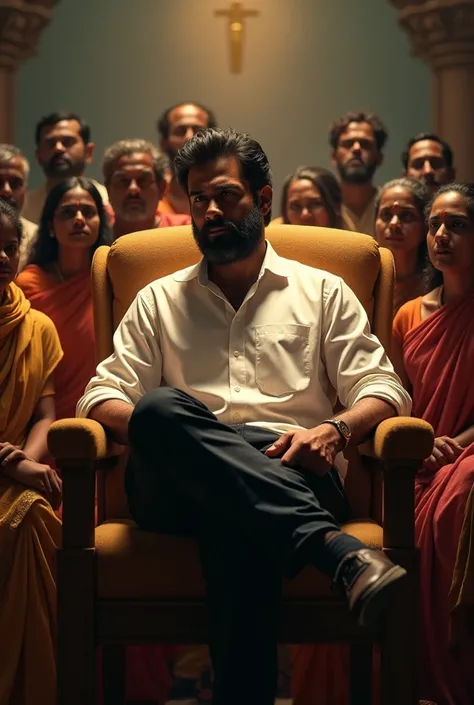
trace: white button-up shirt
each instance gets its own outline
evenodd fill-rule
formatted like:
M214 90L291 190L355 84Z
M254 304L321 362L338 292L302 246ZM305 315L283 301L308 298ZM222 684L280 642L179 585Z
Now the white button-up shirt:
M96 375L89 383L77 407L77 416L87 417L94 405L113 398L135 405L142 396L160 386L179 388L203 402L224 424L256 424L281 433L298 428L311 428L332 416L336 398L348 409L364 397L376 397L392 404L400 415L410 415L411 402L378 339L371 334L366 313L351 289L338 276L279 257L269 243L259 277L236 312L216 285L209 280L205 261L153 282L140 291L114 334L114 354L98 365Z

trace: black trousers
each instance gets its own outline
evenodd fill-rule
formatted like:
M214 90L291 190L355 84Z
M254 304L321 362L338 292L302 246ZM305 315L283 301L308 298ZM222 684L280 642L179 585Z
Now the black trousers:
M273 705L277 678L277 645L276 630L283 575L294 576L304 565L311 563L323 570L324 535L348 517L348 504L336 469L322 477L283 465L279 459L269 459L262 453L279 436L271 431L251 426L230 427L223 424L200 402L183 392L172 388L160 388L140 399L129 424L130 458L126 473L126 489L132 516L141 529L157 532L196 536L198 540L210 614L210 647L214 672L213 705Z

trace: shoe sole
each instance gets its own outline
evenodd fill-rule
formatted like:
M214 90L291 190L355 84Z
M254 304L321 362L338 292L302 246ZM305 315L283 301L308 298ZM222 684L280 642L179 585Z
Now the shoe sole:
M358 601L360 605L359 609L355 605L355 609L358 615L358 621L361 626L366 627L370 626L376 621L396 592L399 586L400 580L407 576L407 571L400 566L395 565L389 570L375 583L367 588L360 596Z

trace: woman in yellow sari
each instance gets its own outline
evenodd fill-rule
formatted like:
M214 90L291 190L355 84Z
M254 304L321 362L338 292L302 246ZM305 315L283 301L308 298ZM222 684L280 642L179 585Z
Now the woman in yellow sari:
M56 331L50 319L43 314L33 310L21 291L13 282L18 267L22 229L18 216L11 206L0 198L0 665L0 705L54 705L56 700L55 647L55 604L54 561L61 534L61 524L54 512L61 502L61 482L55 471L47 465L47 432L54 418L54 392L52 374L63 354Z

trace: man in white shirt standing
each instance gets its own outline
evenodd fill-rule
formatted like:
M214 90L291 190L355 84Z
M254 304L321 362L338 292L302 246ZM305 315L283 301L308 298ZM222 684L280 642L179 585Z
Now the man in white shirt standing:
M91 163L95 146L91 140L90 126L79 116L73 113L57 112L44 117L36 124L35 135L36 150L35 156L46 177L46 182L40 187L32 191L28 191L23 209L22 215L33 223L38 224L40 219L46 197L52 187L62 180L75 176L84 176L85 168ZM93 181L102 198L104 205L108 207L108 196L106 188L97 182Z
M375 621L406 572L381 553L340 532L338 524L348 517L348 505L336 464L347 443L359 444L387 417L410 414L411 402L378 340L371 335L366 314L352 291L337 276L279 257L265 239L264 229L271 217L272 192L270 166L261 146L248 136L229 130L207 129L187 141L173 163L180 184L189 196L194 236L203 256L201 263L154 282L140 291L115 333L113 354L99 366L76 410L79 416L97 419L118 442L131 445L126 485L131 513L140 527L150 531L194 534L198 538L210 607L211 645L214 673L213 703L273 705L277 670L276 626L282 575L295 576L308 562L334 579L363 625ZM333 410L337 396L346 410L334 417Z

